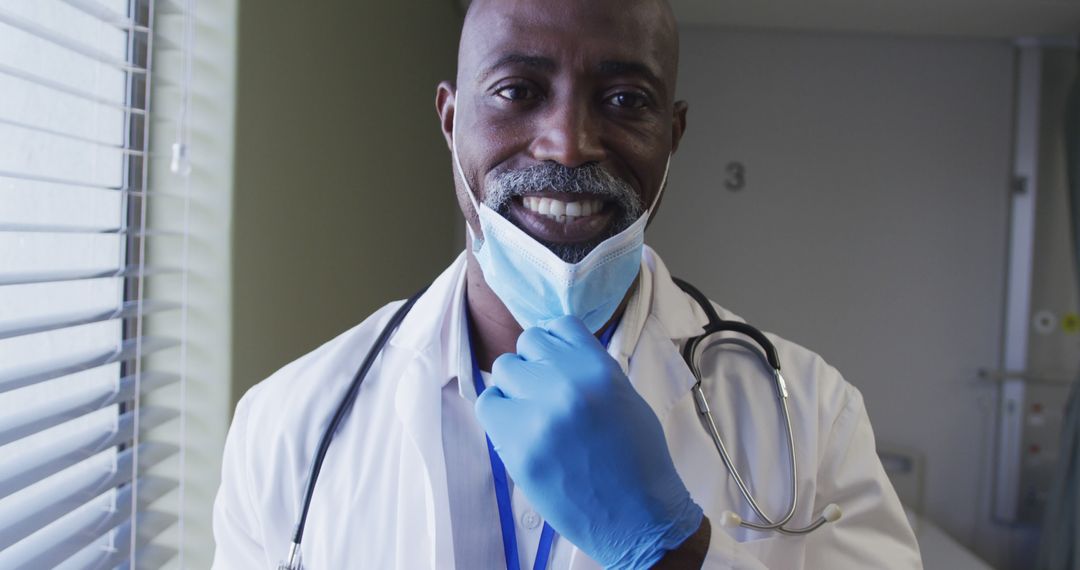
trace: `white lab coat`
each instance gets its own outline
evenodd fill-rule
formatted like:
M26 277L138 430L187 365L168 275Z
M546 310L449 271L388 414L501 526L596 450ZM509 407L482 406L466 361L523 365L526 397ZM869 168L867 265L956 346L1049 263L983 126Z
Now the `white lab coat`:
M677 471L713 524L706 568L768 569L814 569L921 568L921 561L913 532L876 455L873 434L860 394L816 354L771 334L787 380L798 461L799 505L791 525L806 526L832 501L843 508L843 519L805 536L783 536L720 526L721 512L731 509L750 521L756 520L725 468L697 414L690 389L695 380L678 352L685 339L698 334L706 318L695 302L675 286L657 254L646 247L635 315L629 309L611 343L611 351L661 421ZM452 532L497 532L497 522L484 529L451 528L441 424L442 387L458 372L454 356L461 346L451 308L460 301L466 260L464 253L431 286L413 308L370 371L354 407L334 439L314 493L302 549L305 570L455 568ZM399 303L391 303L349 331L289 365L250 390L238 404L225 449L223 478L214 509L215 570L273 568L285 558L314 451L336 405L374 340ZM779 515L787 506L789 481L786 442L771 381L764 368L742 348L713 349L703 363L703 382L728 449L767 513ZM574 570L596 569L598 565L575 548L570 566ZM718 307L721 319L739 318Z

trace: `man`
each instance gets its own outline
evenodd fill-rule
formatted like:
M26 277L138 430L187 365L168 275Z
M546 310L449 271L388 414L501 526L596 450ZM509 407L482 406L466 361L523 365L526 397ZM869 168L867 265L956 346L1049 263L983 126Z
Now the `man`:
M659 257L640 240L665 188L668 165L686 127L687 104L674 98L678 52L674 17L663 0L475 0L462 30L457 80L438 85L436 105L452 159L458 201L470 229L467 250L419 298L376 358L348 414L336 431L314 491L299 556L306 568L717 568L916 568L922 566L912 531L875 455L873 436L860 395L815 354L771 335L786 373L797 462L799 500L785 529L810 526L834 502L844 511L843 519L806 534L782 534L738 525L767 523L744 498L700 420L691 388L697 382L679 352L689 338L700 335L707 313L677 287ZM216 568L270 568L287 558L312 461L324 430L361 362L400 305L396 302L252 389L239 403L226 447L222 486L215 506ZM734 462L764 516L781 519L792 500L786 433L769 378L752 352L724 347L701 357L702 383ZM723 319L738 318L717 307Z

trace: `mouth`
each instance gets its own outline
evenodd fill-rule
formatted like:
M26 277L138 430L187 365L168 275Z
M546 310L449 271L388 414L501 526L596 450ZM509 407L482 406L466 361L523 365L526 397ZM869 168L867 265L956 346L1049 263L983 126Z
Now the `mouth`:
M509 218L534 238L551 243L566 244L586 242L598 239L611 225L617 208L611 203L602 199L582 197L564 193L539 193L514 198L510 203Z

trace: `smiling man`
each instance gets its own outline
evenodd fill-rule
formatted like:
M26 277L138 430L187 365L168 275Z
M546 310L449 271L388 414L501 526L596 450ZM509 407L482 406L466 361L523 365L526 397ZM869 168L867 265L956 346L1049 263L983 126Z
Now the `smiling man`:
M746 328L736 316L677 285L656 253L643 245L645 227L662 202L670 161L687 125L687 103L675 99L678 42L673 13L663 0L475 0L462 31L457 78L437 86L436 105L468 234L466 250L421 296L388 305L354 328L256 386L239 403L229 436L214 520L217 568L360 568L714 568L841 569L922 567L912 531L875 454L873 435L860 394L818 356L793 343ZM718 326L728 329L717 348L695 349L705 326Z

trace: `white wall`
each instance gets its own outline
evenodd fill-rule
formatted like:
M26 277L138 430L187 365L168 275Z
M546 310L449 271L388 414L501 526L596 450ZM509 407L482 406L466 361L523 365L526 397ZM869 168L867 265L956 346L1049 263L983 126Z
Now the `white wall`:
M998 567L1009 567L1010 539L1030 539L1030 534L1004 531L987 522L994 416L994 388L975 382L978 368L998 366L1002 322L1013 94L1013 52L1006 42L730 31L691 27L683 32L680 96L690 102L688 133L673 166L669 191L648 239L673 268L723 304L756 324L818 351L863 392L879 441L919 449L926 456L925 514ZM724 189L726 163L741 160L747 167L747 188L735 193Z

